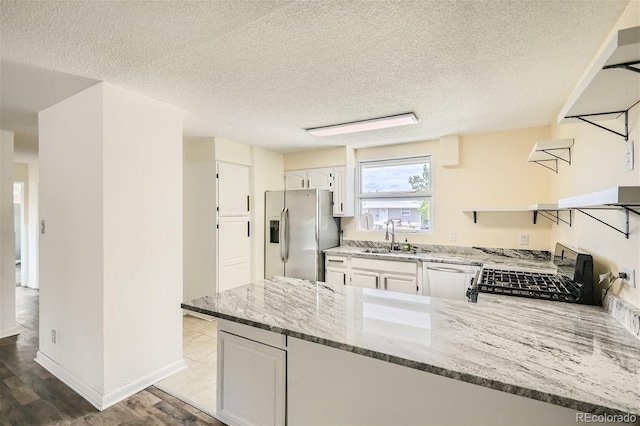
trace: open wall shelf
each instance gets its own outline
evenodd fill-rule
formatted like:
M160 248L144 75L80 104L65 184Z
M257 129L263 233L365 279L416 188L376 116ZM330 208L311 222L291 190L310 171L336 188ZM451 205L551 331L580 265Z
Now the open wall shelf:
M630 212L640 216L640 186L626 186L622 187L615 187L604 190L567 198L560 199L558 203L559 207L565 209L574 209L591 218L613 229L629 238L629 220ZM625 229L620 229L589 213L585 210L622 210L625 214Z
M528 162L534 162L558 173L558 160L571 164L571 149L574 144L574 138L555 140L544 141L540 141L535 144L528 158ZM554 164L554 167L549 166L548 163Z
M584 122L615 134L628 140L628 111L640 101L640 26L620 30L614 35L605 48L581 81L566 101L558 117L558 123ZM616 131L595 122L615 119L621 116L625 116L624 131Z
M567 209L559 208L557 204L547 203L540 203L522 207L500 207L494 208L490 207L486 208L467 208L462 211L465 213L472 213L474 222L477 223L477 217L479 212L486 212L490 213L501 212L531 212L533 215L533 223L536 224L538 216L543 217L558 224L561 222L565 223L571 226L572 222L571 212ZM562 218L560 211L568 211L568 217Z

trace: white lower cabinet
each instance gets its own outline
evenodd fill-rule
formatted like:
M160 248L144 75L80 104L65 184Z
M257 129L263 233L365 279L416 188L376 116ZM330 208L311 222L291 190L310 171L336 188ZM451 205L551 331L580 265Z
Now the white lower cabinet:
M478 276L480 270L480 266L424 262L423 265L423 279L422 294L427 296L457 300L467 300L466 295L467 290Z
M348 257L335 255L327 255L325 259L325 283L336 285L343 285L347 284L348 276L348 268L349 264Z
M404 293L413 294L417 294L417 281L416 276L405 275L387 274L383 274L383 288L387 290Z
M222 331L218 331L217 414L224 423L243 425L285 425L286 393L286 351Z
M379 272L364 270L356 270L352 270L350 279L349 284L357 287L379 289L380 274Z
M421 272L417 266L417 262L409 262L371 259L355 257L351 259L350 269L351 268L350 278L348 284L359 287L370 288L413 294L419 293L419 276Z

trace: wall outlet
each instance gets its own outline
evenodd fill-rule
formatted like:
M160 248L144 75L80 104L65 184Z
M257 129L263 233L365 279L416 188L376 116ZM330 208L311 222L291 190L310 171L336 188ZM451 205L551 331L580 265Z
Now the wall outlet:
M450 233L449 231L449 241L451 242L455 242L457 239L457 233L455 231L451 231Z
M626 267L622 267L620 271L622 273L626 274L626 278L623 278L622 281L623 283L628 285L634 288L636 287L635 278L635 270L631 268Z
M52 329L51 332L51 342L55 344L57 339L57 333L55 329Z
M528 234L521 234L519 238L520 242L520 245L528 245L529 241L529 237Z
M347 235L347 231L346 228L341 228L341 234L344 239Z
M634 167L634 142L633 140L629 140L625 142L625 172L628 172L633 171Z

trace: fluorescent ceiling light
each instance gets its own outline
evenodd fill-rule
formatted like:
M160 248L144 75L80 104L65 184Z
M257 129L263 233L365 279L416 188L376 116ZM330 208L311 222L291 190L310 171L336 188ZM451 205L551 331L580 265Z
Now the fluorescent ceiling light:
M306 129L306 132L317 137L321 137L365 131L386 128L395 127L414 124L418 121L414 113L407 113L403 114L371 119L340 124L314 128Z

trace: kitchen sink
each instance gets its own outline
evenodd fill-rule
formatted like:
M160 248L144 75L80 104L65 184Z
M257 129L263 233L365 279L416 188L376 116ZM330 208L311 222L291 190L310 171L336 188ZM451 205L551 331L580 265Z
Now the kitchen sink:
M366 249L362 252L366 253L381 254L390 253L390 250L388 249Z

